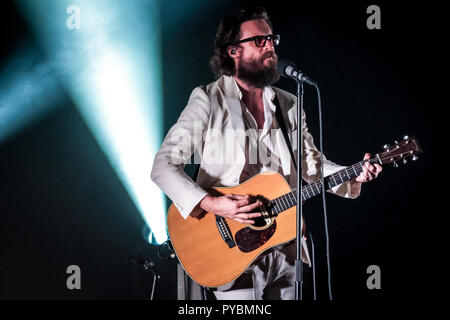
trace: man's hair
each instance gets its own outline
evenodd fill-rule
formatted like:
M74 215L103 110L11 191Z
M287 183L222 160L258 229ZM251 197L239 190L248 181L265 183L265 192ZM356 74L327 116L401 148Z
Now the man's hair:
M219 25L216 35L214 53L210 60L210 66L216 78L218 78L223 75L234 75L236 70L234 60L228 55L227 48L235 44L240 38L240 28L242 23L253 20L264 19L272 31L272 24L266 10L262 7L258 7L251 9L242 9L236 12L230 13L223 17Z

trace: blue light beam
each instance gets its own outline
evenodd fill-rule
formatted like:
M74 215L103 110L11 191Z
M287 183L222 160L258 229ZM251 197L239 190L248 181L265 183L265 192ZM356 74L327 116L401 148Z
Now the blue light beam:
M163 194L151 181L149 177L154 156L161 142L162 124L161 52L158 13L158 1L133 0L129 1L111 0L51 0L43 1L23 0L17 3L26 17L54 65L62 82L70 94L81 114L150 228L157 242L161 243L167 240L165 206Z
M38 53L36 48L30 45L22 44L17 49L13 56L7 59L7 62L0 67L0 145L16 134L47 115L51 111L60 106L58 103L63 97L63 92L60 87L57 78L54 74L50 64L45 61Z

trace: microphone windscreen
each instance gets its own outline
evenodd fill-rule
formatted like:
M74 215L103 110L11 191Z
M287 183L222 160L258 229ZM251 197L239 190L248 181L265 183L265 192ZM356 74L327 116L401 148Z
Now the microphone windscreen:
M286 59L282 59L281 61L280 59L277 65L277 69L279 74L284 77L289 77L291 76L286 73L286 68L289 66L294 67L292 68L296 69L296 65L290 60Z

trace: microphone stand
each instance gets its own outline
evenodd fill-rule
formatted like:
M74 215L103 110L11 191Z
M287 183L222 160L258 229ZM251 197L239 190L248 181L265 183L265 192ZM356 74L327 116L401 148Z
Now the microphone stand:
M303 222L302 215L303 215L301 194L302 188L302 181L303 147L303 125L302 116L304 92L303 80L296 79L297 85L297 157L297 192L296 221L297 225L296 244L297 253L295 263L295 300L303 300L303 276L302 253L302 236Z
M160 277L160 275L159 275L154 267L155 263L151 261L151 259L140 254L136 255L130 255L132 254L128 255L128 261L139 266L144 268L146 271L149 270L152 272L153 276L153 281L151 293L150 298L150 300L153 300L154 295L157 282Z

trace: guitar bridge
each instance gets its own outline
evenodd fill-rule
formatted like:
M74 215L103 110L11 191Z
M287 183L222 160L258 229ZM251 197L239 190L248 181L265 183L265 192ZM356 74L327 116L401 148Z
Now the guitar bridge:
M231 232L227 223L225 219L217 215L216 216L216 224L218 228L220 234L222 238L223 239L230 249L236 246L236 244L231 234Z

